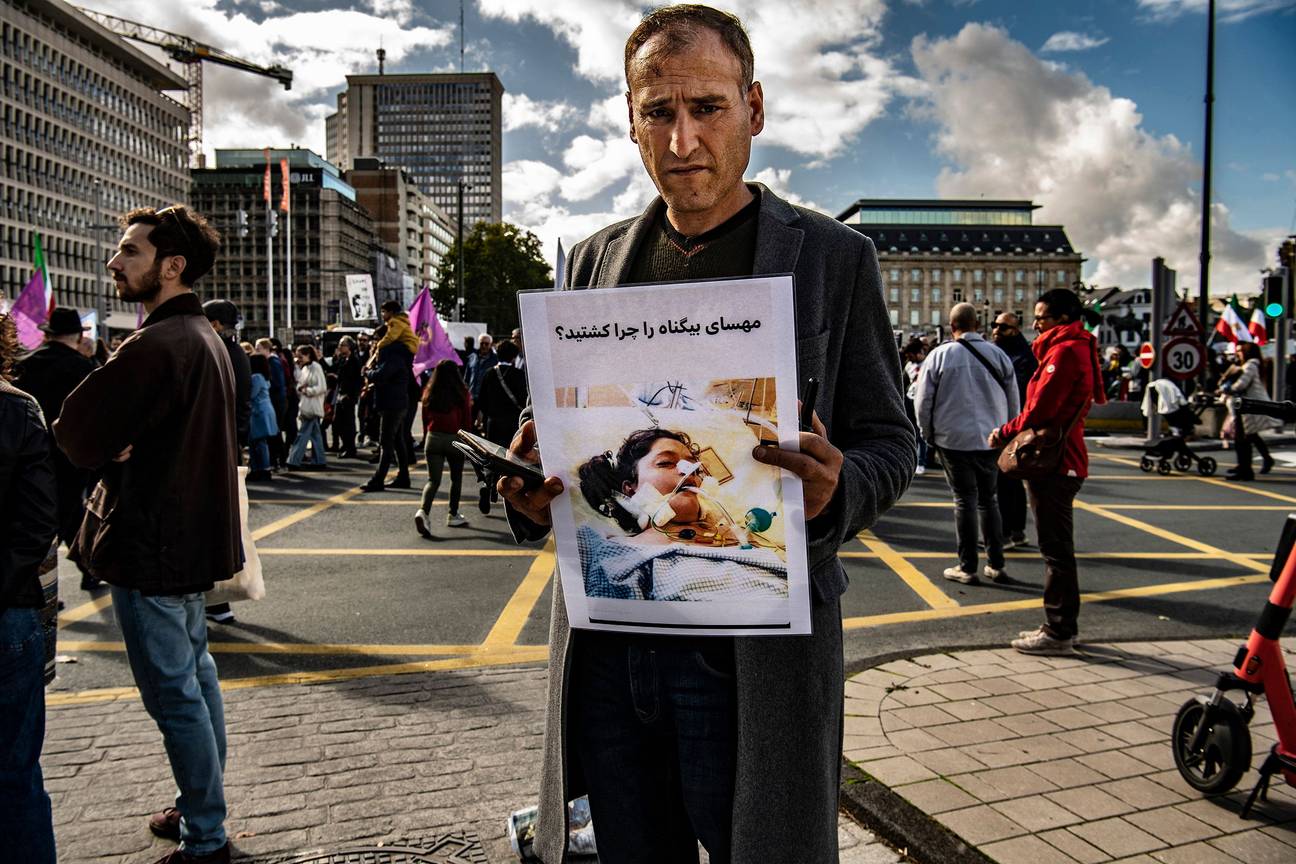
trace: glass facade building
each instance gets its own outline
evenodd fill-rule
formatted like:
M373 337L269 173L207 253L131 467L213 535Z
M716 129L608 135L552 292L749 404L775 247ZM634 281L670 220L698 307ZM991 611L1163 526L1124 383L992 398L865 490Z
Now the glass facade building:
M10 300L17 296L32 273L35 237L39 233L57 303L86 310L101 308L110 327L133 329L137 312L118 301L104 265L119 236L116 217L136 207L188 203L190 187L187 146L188 110L161 91L184 89L186 80L59 0L0 0L0 62L2 66L0 144L4 158L0 178L0 292Z

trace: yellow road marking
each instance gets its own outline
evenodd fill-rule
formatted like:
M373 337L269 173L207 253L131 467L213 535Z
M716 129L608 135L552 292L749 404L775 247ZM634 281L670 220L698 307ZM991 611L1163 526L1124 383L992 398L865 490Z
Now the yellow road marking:
M298 672L221 681L222 692L290 684L300 684L350 680L378 676L520 664L542 661L548 658L548 646L523 646L510 650L435 660L312 672ZM46 707L53 708L124 700L138 698L138 690L132 686L81 691L74 693L46 693Z
M1255 495L1292 503L1296 503L1296 498L1269 491L1248 483L1235 483L1216 478L1194 478L1211 485L1217 485L1232 490L1249 493Z
M345 502L361 494L362 488L357 486L326 499L318 502L295 513L283 517L257 529L252 532L252 539L257 542L334 506Z
M1269 567L1240 554L1229 552L1202 542L1109 510L1103 507L1076 500L1074 506L1078 509L1091 513L1142 531L1174 543L1236 563L1246 568L1268 573Z
M1208 560L1218 557L1215 553L1196 552L1077 552L1075 556L1079 559L1125 559ZM898 554L907 559L926 559L949 558L951 553L932 551L908 551ZM881 557L877 552L841 551L838 555L843 558L877 559ZM1018 559L1040 559L1039 552L1010 552L1005 553L1005 558ZM1272 553L1226 553L1234 556L1264 560L1272 559Z
M328 643L254 643L209 641L209 650L214 654L249 654L365 656L467 655L481 652L481 646L472 645L362 644ZM64 652L91 652L120 653L125 651L124 643L112 641L84 641L59 639L58 648Z
M532 557L537 555L536 550L520 549L503 549L495 550L473 549L437 549L345 548L269 547L264 548L258 547L258 554L263 557L268 555L289 556L344 556L401 557L405 556L458 557Z
M933 582L890 546L867 530L858 534L858 539L875 555L889 567L925 602L933 609L947 609L959 607L958 602L946 595Z
M105 592L102 596L82 604L75 608L58 613L58 628L62 628L69 624L83 620L110 606L112 602L111 594Z
M524 578L492 627L483 644L484 649L497 649L514 645L553 573L556 565L554 540L551 536L540 553L536 556Z
M860 629L894 624L1003 613L1040 608L1040 598L1035 598L959 607L955 609L930 609L846 618L843 622L844 629ZM1080 594L1081 603L1095 603L1135 597L1144 597L1242 586L1268 582L1267 572L1260 574L1180 582Z

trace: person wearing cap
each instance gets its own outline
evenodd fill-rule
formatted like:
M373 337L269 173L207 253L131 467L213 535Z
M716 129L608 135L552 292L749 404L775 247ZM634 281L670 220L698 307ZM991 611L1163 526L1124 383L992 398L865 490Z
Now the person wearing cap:
M92 494L73 554L109 585L127 659L143 705L161 732L177 790L174 803L149 817L149 830L180 845L157 864L228 864L231 854L225 827L227 811L224 788L226 734L219 678L209 647L203 594L243 567L238 494L234 372L228 352L208 322L192 286L213 267L220 237L204 218L181 204L158 210L139 207L121 218L123 233L107 266L123 301L142 304L147 317L103 367L92 372L67 398L53 433L71 462L104 473Z
M251 411L251 374L250 363L246 353L239 344L237 334L240 317L237 307L227 299L214 299L203 303L203 311L214 331L218 334L228 353L234 370L236 387L234 405L238 442L240 450L236 457L241 465L241 448L247 446Z
M44 343L19 362L14 385L36 399L49 426L59 417L64 400L95 367L95 363L82 353L83 344L89 342L83 332L88 329L82 322L76 309L57 306L41 329L45 334ZM72 464L50 436L51 458L55 473L59 539L71 548L84 515L84 492L88 484L90 473ZM79 564L82 573L81 588L86 591L99 587L99 582Z

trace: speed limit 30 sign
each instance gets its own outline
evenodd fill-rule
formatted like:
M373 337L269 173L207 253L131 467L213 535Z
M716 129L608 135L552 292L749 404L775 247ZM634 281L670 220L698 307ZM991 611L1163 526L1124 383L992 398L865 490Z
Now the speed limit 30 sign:
M1186 380L1193 377L1199 373L1204 362L1204 351L1199 340L1189 337L1179 337L1168 342L1163 349L1163 368L1165 375L1176 380Z

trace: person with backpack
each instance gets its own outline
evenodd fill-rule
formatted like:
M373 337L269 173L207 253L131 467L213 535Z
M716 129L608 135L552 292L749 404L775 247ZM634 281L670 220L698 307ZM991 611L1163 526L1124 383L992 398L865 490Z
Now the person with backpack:
M977 540L979 522L988 561L982 573L991 583L1006 580L1002 530L997 498L998 472L997 451L986 444L987 436L1018 412L1019 398L1013 363L1005 353L980 335L975 306L962 302L951 308L949 321L953 339L934 348L923 363L915 390L915 411L921 436L939 451L946 478L954 498L958 564L942 571L945 579L966 584L979 583Z
M471 427L472 407L471 397L460 373L458 363L444 358L434 369L422 393L422 418L425 431L425 453L428 475L422 494L421 506L415 515L415 525L419 535L430 539L432 535L428 525L428 516L439 488L444 468L448 464L450 471L449 505L446 522L448 527L462 527L469 524L459 511L465 457L453 447L457 431Z

